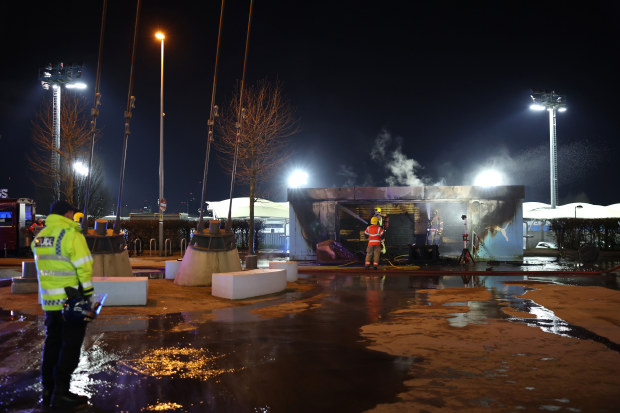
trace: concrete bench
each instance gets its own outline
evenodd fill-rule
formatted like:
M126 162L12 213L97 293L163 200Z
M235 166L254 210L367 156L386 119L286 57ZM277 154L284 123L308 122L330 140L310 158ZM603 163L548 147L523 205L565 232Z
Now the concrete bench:
M13 277L11 284L11 293L16 294L20 294L37 293L39 289L38 279L36 278Z
M95 292L99 294L108 294L107 298L104 303L104 307L109 306L135 306L146 305L147 301L148 283L148 277L93 277L93 283Z
M297 281L298 277L298 263L295 261L269 261L269 269L285 269L287 276L287 282L293 282Z
M218 297L230 299L242 299L276 293L285 290L287 281L285 269L255 269L251 270L223 273L212 273L212 295Z

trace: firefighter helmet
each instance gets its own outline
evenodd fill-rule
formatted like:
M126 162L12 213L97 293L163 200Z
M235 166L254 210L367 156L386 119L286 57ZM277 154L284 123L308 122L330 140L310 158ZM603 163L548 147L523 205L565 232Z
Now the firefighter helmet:
M82 212L78 212L74 214L73 218L74 222L82 223L81 222L81 221L83 217L83 213Z
M378 223L379 222L377 217L375 216L373 216L370 221L371 225L377 225Z
M375 207L375 212L380 214L381 213L381 209L382 208L378 207L376 209Z

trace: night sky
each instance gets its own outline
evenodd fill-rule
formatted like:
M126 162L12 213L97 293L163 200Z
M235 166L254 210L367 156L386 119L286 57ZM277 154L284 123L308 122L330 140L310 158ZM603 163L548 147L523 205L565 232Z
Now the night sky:
M255 0L253 14L246 84L265 78L279 80L299 119L300 132L291 139L292 159L280 176L264 188L262 196L275 201L285 201L287 176L295 167L307 170L311 187L414 185L471 185L478 172L490 166L504 173L505 184L526 186L526 201L549 202L549 126L547 113L529 111L531 89L552 90L567 97L568 111L557 115L559 203L584 202L605 205L618 203L619 105L620 2L592 1L575 5L557 1L479 2L274 1ZM133 93L136 98L129 141L122 202L132 208L155 207L158 196L159 141L160 43L153 36L157 30L165 31L165 194L170 212L196 211L199 205L219 17L220 1L142 0ZM0 82L0 188L9 188L9 196L35 196L24 154L30 145L31 122L43 101L51 100L51 92L41 89L37 70L50 62L83 63L87 101L92 107L103 0L4 3L0 25L3 53ZM114 203L117 199L136 1L109 0L100 88L103 102L97 124L104 132L94 151L104 162L107 185ZM224 107L241 77L249 0L226 0L216 103ZM230 176L221 169L212 150L205 200L217 201L229 198ZM247 189L237 185L233 196L247 196Z

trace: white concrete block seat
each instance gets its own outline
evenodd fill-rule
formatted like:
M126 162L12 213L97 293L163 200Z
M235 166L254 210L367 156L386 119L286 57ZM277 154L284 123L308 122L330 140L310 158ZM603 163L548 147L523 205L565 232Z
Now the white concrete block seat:
M147 301L148 285L148 277L93 277L93 284L95 292L99 294L108 294L103 306L141 306L146 305Z
M269 261L269 269L285 269L287 276L287 282L293 282L297 281L298 277L298 265L297 261Z
M182 262L181 260L169 260L165 261L165 279L175 279L175 278L180 267Z
M277 293L285 290L287 281L285 269L253 269L253 270L219 273L212 273L212 295L218 297L230 299L241 299Z

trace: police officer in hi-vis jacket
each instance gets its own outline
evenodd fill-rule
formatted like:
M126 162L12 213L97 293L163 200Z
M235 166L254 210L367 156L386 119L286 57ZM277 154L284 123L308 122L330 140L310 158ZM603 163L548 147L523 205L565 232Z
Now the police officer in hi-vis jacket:
M43 309L45 313L46 336L44 344L41 370L43 391L42 402L44 407L51 406L55 408L69 408L87 403L88 397L70 393L70 377L78 365L87 322L83 320L71 320L63 316L63 307L67 299L67 286L80 291L87 300L93 293L92 273L93 269L93 260L85 238L80 231L80 224L73 221L73 216L76 208L66 201L57 201L52 204L45 228L39 232L32 244L36 264Z

